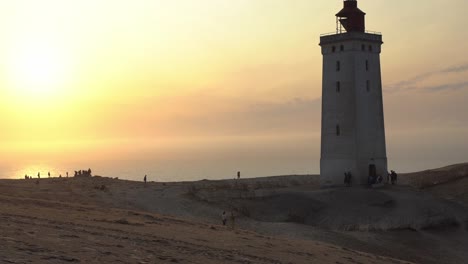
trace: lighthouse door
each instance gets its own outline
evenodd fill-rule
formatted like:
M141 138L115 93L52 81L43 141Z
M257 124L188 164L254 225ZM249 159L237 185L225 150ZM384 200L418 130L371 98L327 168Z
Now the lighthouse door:
M376 175L377 173L375 164L370 164L369 167L369 176L371 177L375 177L378 175Z

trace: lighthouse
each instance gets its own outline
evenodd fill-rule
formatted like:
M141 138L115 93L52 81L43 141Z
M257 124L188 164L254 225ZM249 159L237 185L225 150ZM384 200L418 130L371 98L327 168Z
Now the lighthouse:
M366 31L365 22L365 13L358 8L357 0L345 0L343 9L336 14L336 31L320 36L320 44L323 57L322 102L320 180L322 187L340 186L344 184L345 172L351 172L353 186L367 184L370 179L382 176L385 180L387 173L387 164L384 121L380 57L383 36L379 33Z

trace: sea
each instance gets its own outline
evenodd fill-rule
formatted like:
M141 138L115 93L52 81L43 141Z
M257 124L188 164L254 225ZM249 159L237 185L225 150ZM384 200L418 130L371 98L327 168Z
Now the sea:
M35 178L40 172L41 178L48 177L48 172L53 177L60 177L73 176L75 171L91 169L93 175L137 181L141 181L146 174L149 181L162 182L169 182L230 179L237 177L237 172L241 173L242 178L288 175L315 175L320 173L320 148L318 140L305 140L301 142L275 140L274 144L270 142L260 143L257 139L254 143L238 143L227 146L223 144L213 145L204 144L188 147L152 147L135 149L133 145L116 147L108 146L98 149L89 149L85 151L56 151L52 153L42 152L0 153L0 179L24 179L25 175ZM388 169L394 170L401 173L432 169L459 163L467 162L464 155L450 156L411 156L406 153L397 155L396 151L390 150L388 154Z
M48 177L48 172L53 177L60 177L73 176L75 171L91 169L93 175L139 181L146 175L149 181L165 182L228 179L236 177L239 171L243 178L259 177L277 175L306 174L315 174L319 172L318 153L314 153L308 149L301 146L293 146L279 149L265 148L258 146L252 146L252 149L235 147L231 148L217 148L164 149L120 151L89 151L89 153L56 153L52 154L42 153L35 153L31 155L17 155L5 158L0 163L0 178L7 179L24 179L26 175L36 178L39 173L41 178Z
M241 177L246 178L269 176L277 175L308 174L318 173L318 164L308 163L297 161L291 163L274 161L269 162L265 161L242 161L238 160L234 162L229 160L225 161L215 160L169 161L162 162L157 160L152 161L146 160L109 160L107 161L94 161L70 163L64 162L45 161L28 163L4 164L1 168L0 178L7 179L23 179L26 175L36 178L39 174L41 178L47 178L50 171L51 177L67 177L67 171L70 177L74 175L75 171L92 169L92 175L139 181L147 174L149 181L165 182L184 181L211 180L228 179L237 177L237 172L241 172Z

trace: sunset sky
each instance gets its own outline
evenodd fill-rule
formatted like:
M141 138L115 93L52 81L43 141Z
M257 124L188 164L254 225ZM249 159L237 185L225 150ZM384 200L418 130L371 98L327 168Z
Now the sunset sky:
M300 171L317 173L320 145L321 52L318 45L320 34L335 31L335 15L342 7L342 1L280 0L88 0L73 1L52 0L0 1L0 157L7 161L50 155L50 159L67 158L60 153L73 151L98 156L102 155L140 153L155 147L166 153L175 153L181 149L203 149L202 154L222 149L233 158L252 152L267 166L268 162L281 160L292 166L294 160L302 161ZM408 171L464 161L468 161L468 34L464 20L468 4L466 0L416 1L360 0L359 7L365 12L367 29L382 32L384 44L381 56L389 166ZM308 159L311 165L310 172L306 165Z

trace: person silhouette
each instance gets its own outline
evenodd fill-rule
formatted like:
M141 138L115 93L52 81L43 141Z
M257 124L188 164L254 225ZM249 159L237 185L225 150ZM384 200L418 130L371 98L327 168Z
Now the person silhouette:
M221 216L222 220L223 227L224 225L225 227L227 220L227 216L225 211L224 210Z

